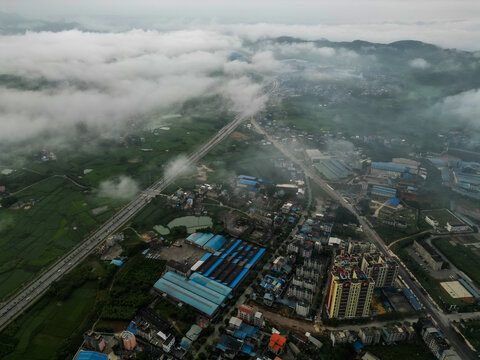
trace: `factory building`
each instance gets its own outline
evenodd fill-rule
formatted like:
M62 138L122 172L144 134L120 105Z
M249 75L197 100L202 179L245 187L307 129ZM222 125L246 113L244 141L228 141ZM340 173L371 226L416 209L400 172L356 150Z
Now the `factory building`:
M384 186L377 185L373 185L371 189L371 195L373 196L387 198L396 198L397 194L396 189Z
M441 270L443 263L443 259L434 248L424 241L415 240L413 245L415 249L429 265L433 270Z
M415 173L411 166L405 164L401 164L390 162L371 162L371 174L373 175L390 178L396 178L400 177L404 174Z

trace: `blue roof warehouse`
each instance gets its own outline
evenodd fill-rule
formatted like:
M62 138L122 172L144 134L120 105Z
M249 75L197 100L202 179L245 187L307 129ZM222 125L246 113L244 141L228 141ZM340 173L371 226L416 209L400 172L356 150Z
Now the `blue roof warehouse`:
M166 294L178 301L189 305L208 316L212 317L227 300L232 292L258 261L265 252L265 248L261 248L240 239L233 239L228 240L219 235L196 233L188 236L187 241L208 251L191 269L193 273L187 278L172 271L168 271L155 283L154 288L158 291Z

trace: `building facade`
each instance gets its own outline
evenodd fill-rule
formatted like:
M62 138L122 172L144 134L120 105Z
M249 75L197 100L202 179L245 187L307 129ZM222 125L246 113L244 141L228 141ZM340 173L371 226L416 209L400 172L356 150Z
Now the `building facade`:
M329 276L326 309L329 317L343 319L366 317L370 316L370 304L375 284L372 278L368 278L360 269L349 271L342 269L333 269Z

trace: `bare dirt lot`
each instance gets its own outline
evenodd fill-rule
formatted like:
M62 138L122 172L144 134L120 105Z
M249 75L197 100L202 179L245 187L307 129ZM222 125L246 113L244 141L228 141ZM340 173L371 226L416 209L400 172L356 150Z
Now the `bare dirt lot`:
M181 247L172 246L170 247L164 247L160 250L151 255L152 257L164 260L175 260L181 262L186 262L191 265L195 264L206 252L206 251L192 245L188 244L183 240L178 243L180 243Z

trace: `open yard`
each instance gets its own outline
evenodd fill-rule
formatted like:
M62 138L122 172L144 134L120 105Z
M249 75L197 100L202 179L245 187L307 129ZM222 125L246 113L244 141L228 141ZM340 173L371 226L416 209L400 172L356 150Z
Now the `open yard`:
M441 280L435 278L426 271L411 257L405 243L399 243L399 246L394 246L392 250L397 254L425 289L439 305L447 309L452 305L455 305L467 309L471 306L458 299L452 298L440 285Z
M443 238L439 238L432 240L433 244L457 267L470 277L475 283L480 284L480 270L479 266L480 262L480 257L476 248L468 247L451 238L445 237Z
M420 360L434 360L435 358L433 355L425 345L424 343L419 340L418 342L414 343L401 343L394 346L388 345L383 345L367 346L366 349L378 357L383 360L395 360L399 359Z
M480 321L470 321L460 325L459 328L464 336L465 336L473 347L478 351L480 351Z

